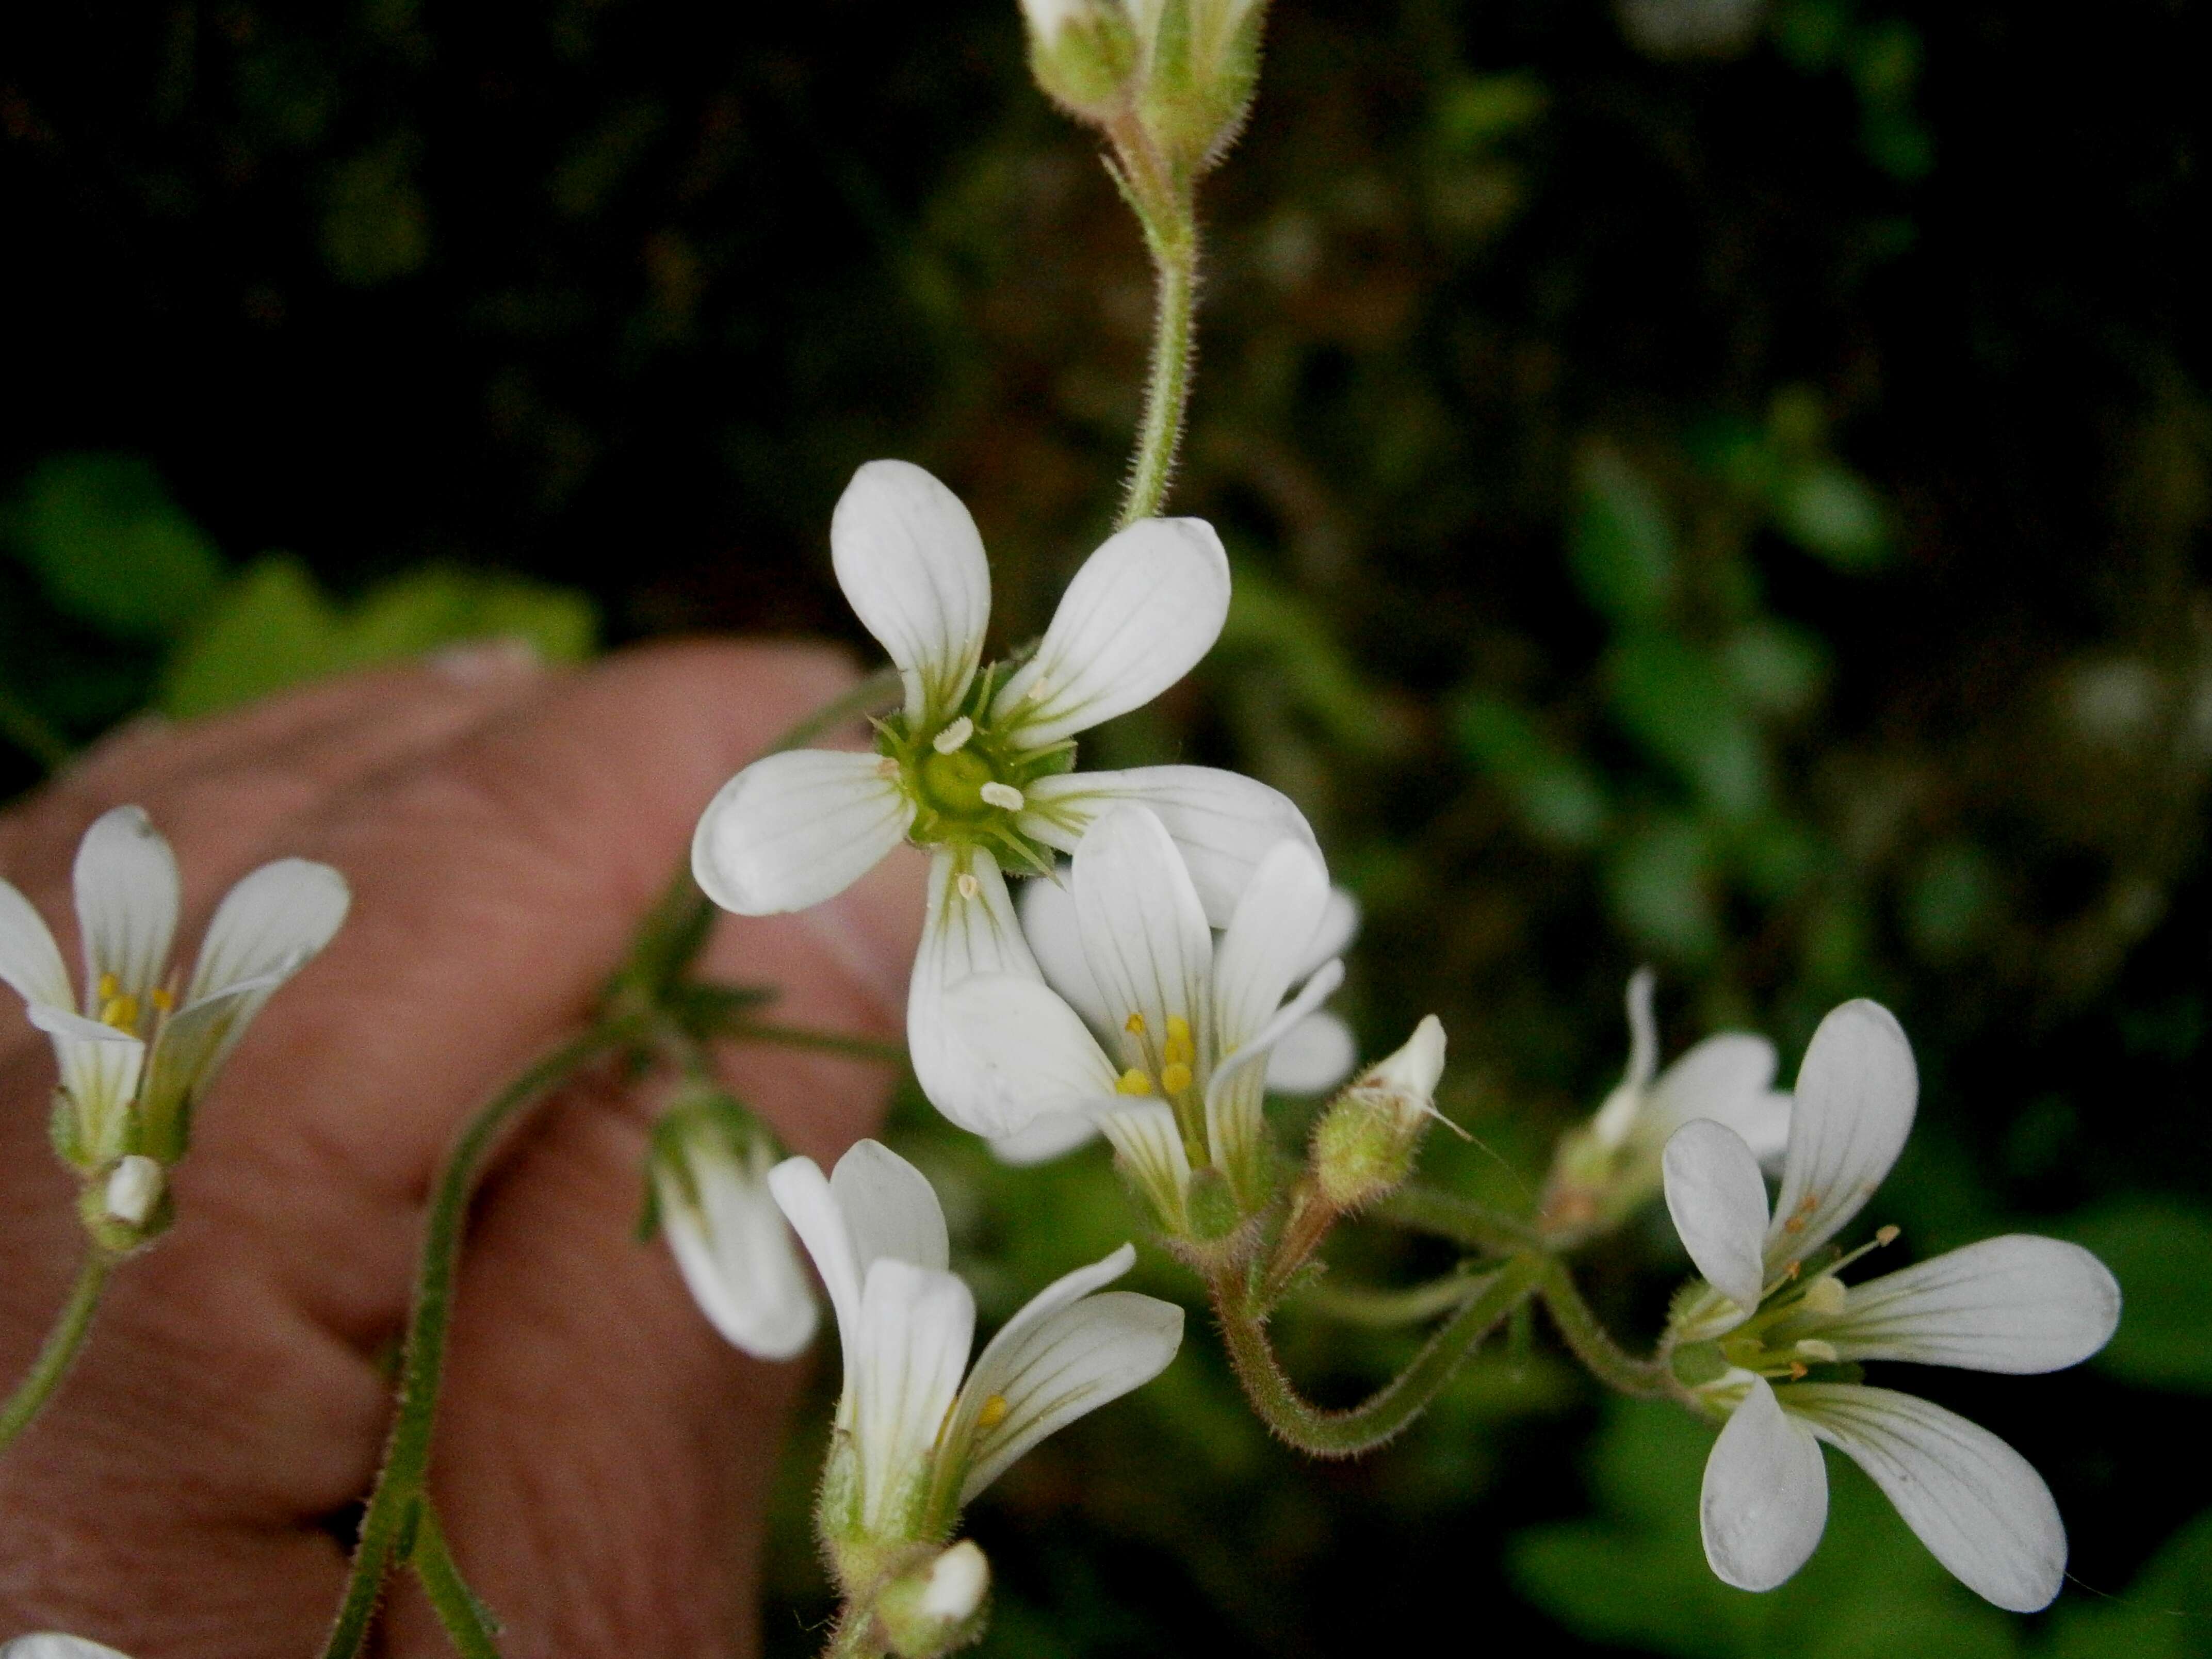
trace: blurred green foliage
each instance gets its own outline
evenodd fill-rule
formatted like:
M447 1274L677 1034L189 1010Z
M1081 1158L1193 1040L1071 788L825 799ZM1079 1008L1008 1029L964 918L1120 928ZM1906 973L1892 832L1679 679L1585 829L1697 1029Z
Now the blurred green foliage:
M1203 1327L1163 1380L1041 1448L974 1512L1000 1578L992 1654L1362 1654L1436 1638L1572 1652L2206 1653L2208 1389L2212 750L2212 411L2203 306L2207 20L2186 7L2039 12L1984 0L1638 0L1546 6L1279 0L1253 131L1205 196L1210 257L1197 406L1173 507L1216 522L1234 556L1237 597L1221 647L1183 690L1085 741L1092 764L1195 758L1239 765L1294 794L1367 912L1344 1004L1376 1052L1433 1008L1453 1034L1445 1108L1476 1139L1434 1139L1430 1174L1501 1206L1528 1206L1555 1138L1618 1078L1626 973L1654 962L1668 1052L1724 1024L1771 1031L1790 1064L1826 1007L1867 994L1898 1008L1923 1066L1922 1124L1878 1208L1920 1255L2011 1227L2079 1237L2115 1265L2130 1313L2098 1363L2055 1378L1926 1380L2045 1470L2072 1529L2078 1587L2038 1621L2003 1620L1955 1589L1844 1464L1824 1549L1787 1590L1745 1598L1704 1572L1694 1525L1705 1429L1594 1397L1539 1329L1480 1358L1402 1443L1355 1466L1301 1467L1255 1428ZM0 19L0 173L14 207L24 330L0 424L0 791L139 708L198 714L314 676L484 636L526 636L552 658L680 628L826 631L865 646L831 582L823 532L850 469L878 453L928 464L969 501L991 548L1002 643L1030 637L1106 525L1136 407L1150 302L1143 252L1088 145L1024 87L1013 0L714 11L648 0L437 12L398 0L327 8L190 1L166 9ZM1134 1224L1100 1153L1009 1174L908 1098L890 1132L940 1184L988 1324ZM816 1444L787 1459L769 1559L769 1651L800 1654L826 1607L805 1520ZM1588 1259L1592 1294L1626 1339L1651 1333L1682 1262L1656 1214ZM1291 1313L1279 1332L1293 1369L1333 1401L1374 1385L1411 1345ZM1404 1283L1450 1266L1428 1246L1365 1228L1331 1247L1344 1279ZM1190 1294L1155 1253L1141 1287Z

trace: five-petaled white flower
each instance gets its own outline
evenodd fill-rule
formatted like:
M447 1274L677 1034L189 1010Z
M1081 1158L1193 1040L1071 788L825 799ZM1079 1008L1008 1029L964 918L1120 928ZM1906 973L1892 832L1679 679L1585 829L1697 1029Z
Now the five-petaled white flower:
M19 1637L0 1644L0 1659L129 1659L126 1656L112 1648L88 1639L58 1632L37 1632Z
M1182 1232L1192 1168L1209 1164L1221 1171L1243 1208L1257 1204L1266 1182L1263 1102L1267 1054L1341 982L1342 963L1333 958L1306 972L1308 948L1318 939L1331 896L1321 858L1304 841L1282 841L1261 860L1217 946L1190 872L1161 821L1144 807L1122 805L1104 812L1085 834L1073 857L1070 888L1089 980L1084 1004L1075 1006L1039 979L1008 973L975 975L953 987L946 999L947 1018L975 1076L968 1089L1011 1128L1069 1114L1097 1121L1170 1231Z
M31 1022L50 1036L58 1058L62 1101L57 1115L57 1147L87 1176L123 1167L118 1194L127 1205L144 1188L143 1172L130 1154L171 1164L185 1152L191 1109L269 996L326 945L343 920L350 901L344 878L327 866L291 858L257 868L230 890L210 921L191 975L180 982L170 960L179 912L179 873L172 849L138 807L124 805L102 815L85 833L75 863L74 884L86 975L81 1001L75 994L60 951L44 921L15 887L0 879L0 977L24 998Z
M1778 1065L1773 1044L1761 1035L1723 1031L1702 1039L1660 1072L1657 1029L1653 1012L1654 975L1645 967L1632 975L1625 995L1631 1032L1630 1060L1625 1075L1587 1125L1563 1137L1541 1209L1547 1231L1570 1237L1615 1225L1659 1191L1661 1155L1671 1135L1687 1121L1708 1118L1735 1131L1770 1170L1778 1164L1789 1136L1790 1096L1771 1087Z
M796 1355L810 1343L817 1322L817 1307L786 1222L768 1183L775 1155L767 1135L733 1100L711 1093L697 1102L678 1102L656 1127L651 1164L654 1205L663 1232L693 1297L711 1323L732 1345L757 1358L779 1361Z
M843 1352L844 1376L818 1511L823 1534L838 1553L848 1589L897 1547L947 1536L962 1508L1032 1445L1070 1422L1146 1382L1168 1365L1180 1345L1183 1314L1175 1304L1133 1292L1101 1291L1134 1263L1129 1245L1049 1285L1005 1324L961 1382L971 1350L975 1308L968 1286L949 1270L945 1215L929 1183L913 1166L879 1144L864 1139L846 1153L828 1179L810 1158L787 1158L769 1176L777 1200L811 1255L831 1298Z
M1072 771L1075 734L1148 702L1183 677L1213 644L1228 611L1230 571L1218 537L1200 520L1146 520L1111 537L1075 574L1038 648L1022 664L980 666L990 607L990 576L981 538L963 505L933 476L907 463L878 460L860 467L836 507L831 526L832 562L846 599L901 672L904 707L879 722L873 753L799 750L756 761L726 785L701 818L692 849L694 874L714 902L740 915L802 909L841 892L905 837L933 852L924 933L909 991L908 1045L923 1091L957 1124L988 1135L1008 1131L966 1092L936 1012L945 988L974 972L1034 972L1004 881L1004 872L1044 873L1112 802L1139 799L1153 809L1183 848L1208 916L1224 924L1261 854L1286 836L1314 843L1302 814L1276 790L1228 772L1179 764L1096 774Z
M1031 881L1024 889L1018 907L1024 938L1046 983L1097 1029L1105 1029L1109 1018L1085 953L1071 886L1064 869L1056 879ZM1267 1055L1264 1086L1268 1092L1300 1097L1326 1094L1349 1078L1358 1060L1356 1040L1344 1019L1326 1008L1316 1008L1286 1030ZM993 1151L1002 1161L1017 1165L1042 1163L1085 1144L1100 1132L1096 1118L1079 1112L1049 1114L1012 1134L993 1140ZM1346 889L1332 887L1318 929L1296 963L1291 980L1303 981L1325 963L1343 955L1357 934L1360 921L1358 902Z
M1904 1145L1917 1107L1917 1071L1904 1033L1887 1010L1863 1000L1841 1006L1821 1023L1802 1063L1778 1199L1770 1217L1759 1164L1741 1136L1717 1121L1692 1121L1670 1139L1663 1158L1668 1208L1708 1286L1680 1305L1670 1329L1679 1376L1705 1361L1698 1398L1729 1415L1706 1464L1700 1510L1707 1559L1723 1580L1747 1589L1769 1589L1790 1577L1814 1549L1826 1522L1826 1486L1819 1441L1834 1445L1863 1467L1937 1559L1971 1589L2001 1607L2026 1612L2046 1606L2061 1587L2067 1540L2054 1501L2036 1471L2002 1439L1921 1398L1856 1381L1859 1361L1896 1360L2021 1375L2075 1364L2105 1345L2119 1318L2119 1287L2096 1257L2072 1243L2022 1234L1990 1239L1848 1288L1837 1273L1874 1244L1843 1255L1829 1244L1877 1188Z

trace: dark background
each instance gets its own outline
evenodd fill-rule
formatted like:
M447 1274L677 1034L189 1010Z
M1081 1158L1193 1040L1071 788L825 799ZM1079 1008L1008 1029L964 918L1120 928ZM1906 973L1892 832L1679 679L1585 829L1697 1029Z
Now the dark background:
M1346 1005L1376 1053L1433 1007L1453 1032L1449 1109L1480 1141L1432 1150L1437 1178L1525 1205L1559 1131L1618 1076L1625 975L1653 962L1670 1052L1720 1024L1767 1030L1794 1058L1823 1008L1867 994L1898 1009L1923 1067L1923 1127L1875 1210L1922 1253L2014 1226L2094 1243L2130 1291L2123 1336L2094 1366L2047 1380L1891 1376L1986 1421L2045 1470L2070 1522L2079 1585L2039 1620L2004 1619L1957 1590L1840 1463L1829 1540L1798 1583L1764 1600L1719 1589L1697 1555L1697 1425L1604 1404L1536 1338L1475 1363L1405 1443L1352 1468L1300 1467L1243 1414L1202 1326L1170 1376L1030 1459L974 1515L1002 1580L994 1652L1346 1654L1488 1642L1714 1655L2212 1653L2203 1401L2212 1391L2205 806L2212 769L2212 408L2204 390L2206 21L2199 7L1664 0L1621 5L1280 0L1249 136L1206 192L1209 285L1194 419L1174 507L1214 520L1237 562L1238 601L1222 647L1181 691L1095 740L1094 762L1182 756L1239 765L1292 792L1369 913ZM523 630L559 655L676 629L857 632L830 579L827 516L854 465L886 453L929 465L970 503L994 556L1001 644L1029 636L1108 522L1138 399L1151 295L1140 244L1086 141L1028 86L1013 0L770 7L361 4L15 7L0 24L0 254L9 315L0 428L0 794L137 707L196 713L298 677L475 632ZM989 1316L1131 1230L1099 1157L1014 1178L911 1107L902 1140L945 1185ZM1657 1223L1592 1253L1594 1290L1624 1333L1650 1333L1680 1265ZM805 1540L801 1448L778 1543L771 1650L798 1653L826 1607ZM1402 1348L1293 1318L1282 1334L1317 1392L1349 1398ZM1340 1250L1343 1272L1382 1279L1447 1265L1381 1236Z

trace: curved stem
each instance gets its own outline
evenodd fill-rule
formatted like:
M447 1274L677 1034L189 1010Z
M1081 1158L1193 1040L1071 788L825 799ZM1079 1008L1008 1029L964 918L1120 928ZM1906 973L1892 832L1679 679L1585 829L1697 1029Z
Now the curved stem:
M1537 1246L1536 1234L1528 1225L1454 1193L1411 1183L1383 1200L1373 1212L1377 1218L1413 1231L1429 1233L1473 1249L1495 1255L1512 1255Z
M498 1659L495 1624L463 1579L446 1543L433 1506L425 1498L421 1504L408 1559L441 1622L463 1659Z
M1492 1328L1536 1290L1547 1271L1544 1259L1532 1253L1515 1256L1505 1264L1435 1333L1404 1370L1357 1407L1339 1411L1322 1409L1305 1400L1283 1370L1267 1338L1264 1318L1249 1310L1241 1280L1233 1272L1214 1279L1214 1309L1235 1370L1257 1413L1279 1437L1312 1456L1328 1458L1352 1457L1382 1444L1411 1424Z
M1683 1393L1663 1359L1638 1359L1619 1346L1583 1298L1565 1263L1556 1257L1547 1257L1540 1288L1541 1298L1571 1350L1590 1371L1608 1386L1632 1396L1647 1398L1681 1398Z
M384 1463L368 1503L340 1613L325 1651L326 1659L358 1655L367 1638L382 1583L408 1522L422 1522L432 1439L461 1241L475 1182L494 1144L516 1119L587 1064L643 1036L648 1024L644 1016L629 1015L603 1020L539 1060L501 1091L463 1128L440 1176L429 1211L403 1354L397 1411Z
M1451 1310L1481 1291L1488 1280L1484 1277L1455 1273L1427 1283L1403 1289L1388 1290L1322 1280L1297 1294L1291 1304L1299 1310L1346 1324L1376 1328L1389 1328L1421 1322Z
M32 1367L0 1411L0 1452L4 1452L37 1415L67 1373L85 1341L106 1284L118 1259L95 1246L88 1252L69 1297L52 1326Z

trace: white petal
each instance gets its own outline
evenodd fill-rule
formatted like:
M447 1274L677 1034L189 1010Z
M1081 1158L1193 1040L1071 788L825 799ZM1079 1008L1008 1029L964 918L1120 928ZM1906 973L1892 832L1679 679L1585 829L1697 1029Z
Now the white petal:
M1053 1161L1089 1143L1100 1133L1097 1118L1081 1112L1066 1111L1042 1114L1024 1128L1012 1134L993 1138L988 1144L993 1156L1002 1164L1015 1168L1030 1167Z
M1631 1037L1630 1060L1623 1079L1609 1094L1591 1121L1591 1133L1600 1146L1609 1150L1623 1145L1644 1115L1657 1062L1658 1040L1652 1001L1656 976L1648 966L1635 970L1626 985L1625 999Z
M909 1054L918 1083L927 1097L953 1123L979 1134L1003 1132L994 1082L979 1069L972 1049L955 1030L944 1006L947 988L973 975L1005 974L1036 980L1040 978L998 866L989 853L978 849L940 849L932 856L922 937L909 988L907 1027ZM972 878L973 895L963 891L962 875Z
M114 1028L58 1008L33 1004L27 1012L33 1024L49 1034L56 1054L62 1086L70 1097L86 1144L79 1149L88 1158L101 1162L124 1153L130 1109L144 1064L147 1048L143 1042Z
M1109 1256L1054 1283L1010 1320L983 1352L963 1395L947 1444L969 1448L960 1502L968 1503L1030 1447L1066 1424L1150 1381L1168 1365L1180 1346L1184 1316L1179 1306L1128 1291L1093 1295L1097 1287L1121 1276L1135 1261L1134 1249L1126 1244ZM991 1427L978 1428L979 1413L993 1400L1003 1401L1002 1414Z
M882 759L873 754L799 749L764 757L741 770L720 790L698 822L692 845L692 871L702 889L720 907L741 915L764 915L802 909L835 896L866 872L901 841L914 811L896 779L884 775Z
M1223 1052L1233 1052L1258 1033L1275 1016L1301 965L1306 947L1318 931L1328 902L1329 887L1326 871L1318 855L1299 842L1281 842L1261 861L1215 952L1213 971L1215 1036Z
M1711 1119L1742 1133L1738 1123L1750 1115L1750 1107L1770 1091L1777 1065L1774 1046L1761 1036L1729 1031L1711 1036L1692 1047L1666 1068L1651 1085L1641 1131L1662 1146L1682 1124L1696 1119Z
M1297 976L1301 977L1328 960L1343 956L1357 937L1363 919L1358 901L1346 888L1332 886L1319 924L1313 939L1309 941L1300 960Z
M1014 728L1019 744L1034 747L1053 743L1147 702L1182 678L1212 647L1227 616L1231 583L1226 555L1211 526L1194 519L1145 520L1117 533L1094 552L1072 580L1034 657L1011 678L992 704L994 721Z
M1299 840L1318 850L1312 830L1296 805L1279 791L1241 775L1206 767L1176 765L1104 772L1076 772L1040 778L1025 788L1030 809L1019 822L1024 832L1064 852L1073 852L1096 817L1119 802L1144 806L1157 815L1182 854L1211 927L1226 927L1259 860L1283 840Z
M1765 1279L1762 1246L1767 1224L1765 1189L1755 1157L1735 1132L1709 1120L1698 1119L1684 1125L1667 1143L1662 1160L1666 1202L1682 1243L1702 1276L1748 1317L1759 1305Z
M174 854L140 807L125 805L105 812L84 834L75 862L74 885L87 975L85 1012L98 1017L99 984L112 973L122 994L141 1000L166 977L179 906L179 879Z
M862 1517L872 1531L903 1532L926 1498L933 1447L957 1394L972 1343L975 1304L967 1286L951 1273L886 1257L866 1269L855 1343L845 1358L854 1407L851 1425L860 1471Z
M1886 1176L1910 1133L1917 1103L1917 1073L1909 1043L1893 1016L1875 1002L1858 999L1831 1011L1815 1031L1798 1074L1781 1189L1769 1228L1766 1258L1770 1271L1778 1271L1825 1243L1854 1216Z
M1142 1021L1137 1037L1154 1072L1170 1017L1188 1021L1200 1055L1209 1052L1213 942L1205 916L1182 860L1158 817L1140 808L1120 805L1100 816L1074 855L1073 887L1085 948L1114 1029L1121 1031L1133 1015Z
M1265 1085L1268 1091L1297 1096L1310 1096L1328 1092L1351 1075L1358 1059L1357 1042L1348 1024L1338 1016L1326 1010L1308 1015L1291 1028L1268 1054Z
M265 982L264 998L327 945L349 912L350 892L343 876L329 866L299 859L283 859L256 869L234 885L218 907L204 938L186 996L187 1004L254 982Z
M1785 1414L1765 1378L1753 1377L1745 1398L1721 1430L1705 1468L1699 1519L1706 1558L1715 1574L1728 1584L1753 1592L1771 1589L1789 1579L1812 1554L1825 1528L1828 1491L1819 1444L1810 1431Z
M906 689L905 712L909 721L949 713L965 694L980 658L990 610L990 582L986 553L970 514L953 493L923 469L897 460L878 460L860 466L836 505L830 530L834 568L841 587L857 616L900 670Z
M1158 1102L1117 1103L1097 1115L1098 1125L1128 1173L1150 1198L1164 1222L1179 1227L1184 1216L1184 1200L1191 1176L1191 1167L1175 1113L1166 1104Z
M2121 1291L2112 1274L2093 1254L2077 1245L2037 1236L2011 1235L1984 1240L1848 1289L1844 1315L1817 1332L1845 1360L1893 1359L2014 1374L2042 1373L2077 1364L2100 1350L2116 1329L2121 1309Z
M2063 1526L2048 1489L2032 1466L2005 1442L1957 1414L1911 1395L1856 1385L1801 1383L1782 1390L1784 1406L1818 1435L1850 1456L1870 1475L1938 1560L1977 1594L2003 1609L2024 1613L2039 1610L2054 1599L2062 1583L2068 1550Z
M1249 1170L1248 1158L1257 1155L1265 1134L1262 1111L1267 1061L1279 1042L1332 995L1344 979L1341 962L1332 961L1317 969L1291 1001L1284 1004L1269 1023L1237 1048L1219 1057L1207 1082L1204 1101L1211 1157L1237 1180L1240 1169Z
M865 1139L855 1143L840 1159L830 1177L830 1189L854 1241L855 1264L864 1278L875 1261L889 1258L939 1271L948 1267L949 1248L947 1227L941 1205L928 1181L914 1165L878 1141Z
M777 1360L791 1358L808 1345L818 1322L815 1299L800 1267L787 1225L765 1182L765 1171L730 1157L691 1158L687 1164L697 1203L669 1169L656 1170L656 1185L663 1231L692 1296L714 1328L732 1345L757 1358Z
M72 1011L76 1005L64 961L49 928L36 910L14 885L0 879L0 981L9 984L27 1003Z
M149 1060L141 1109L161 1155L172 1160L183 1153L189 1115L257 1013L283 981L274 975L241 982L191 1002L159 1028Z
M1063 869L1057 878L1033 879L1024 883L1018 905L1023 931L1046 983L1098 1032L1110 1032L1112 1022L1083 949L1080 929L1067 872Z
M0 1645L0 1659L128 1659L119 1650L82 1638L55 1632L42 1632L21 1636Z
M775 1201L806 1249L830 1296L839 1328L848 1384L839 1407L839 1423L844 1424L851 1407L853 1357L858 1340L863 1279L853 1233L828 1180L813 1159L793 1156L769 1170L767 1182Z
M1114 1095L1118 1072L1079 1017L1042 981L1015 975L975 975L951 988L943 1000L944 1017L969 1055L975 1083L968 1099L975 1121L963 1125L994 1138L1017 1134L1041 1118L1064 1115L1087 1102Z

